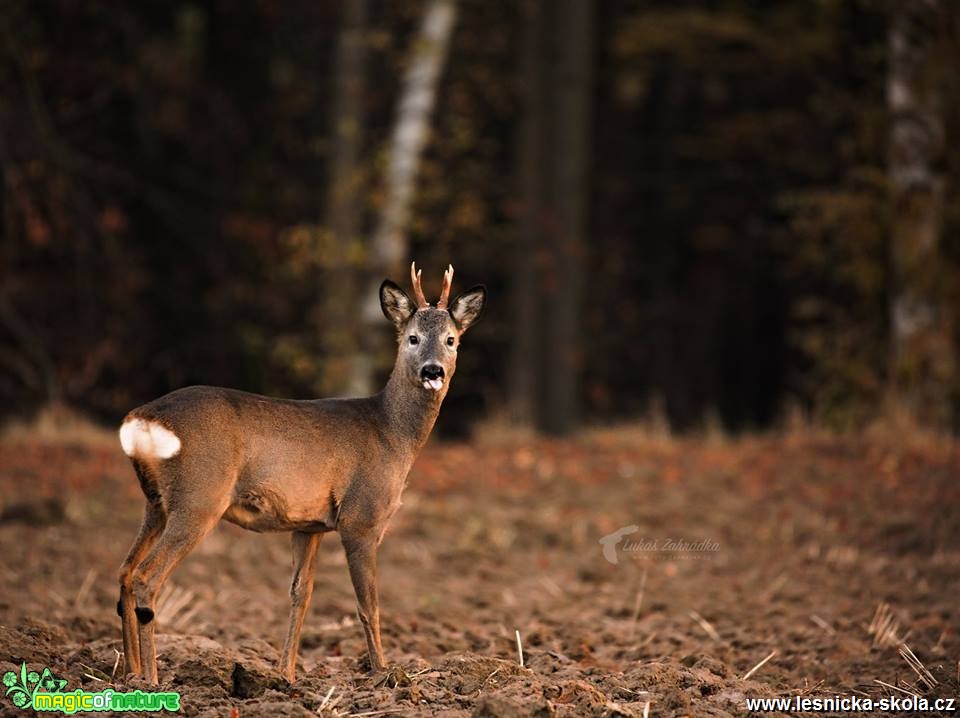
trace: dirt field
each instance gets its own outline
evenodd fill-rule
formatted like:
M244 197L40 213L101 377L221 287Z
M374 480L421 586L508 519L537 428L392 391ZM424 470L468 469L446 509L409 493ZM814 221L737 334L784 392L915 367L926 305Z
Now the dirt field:
M413 470L408 491L380 552L380 576L385 651L399 669L375 680L360 670L364 646L341 548L334 534L321 544L316 591L304 634L299 680L288 686L272 669L286 624L289 559L287 535L257 535L223 523L174 574L160 614L160 672L163 685L181 692L186 716L389 715L509 716L593 715L714 716L746 714L744 697L896 694L876 679L928 696L959 696L960 449L945 442L803 436L726 441L653 439L631 431L610 431L567 442L430 445ZM0 444L0 671L49 668L76 687L102 691L111 681L120 641L115 572L137 529L143 502L132 470L115 444L73 446L22 440ZM902 637L939 684L925 687L896 649ZM897 624L877 641L868 629L880 603L888 603ZM628 525L638 527L618 546L615 565L604 557L600 538ZM24 715L0 695L0 713ZM519 667L515 631L521 634L525 666ZM773 656L746 680L742 677L772 652ZM683 541L696 550L677 550L667 540ZM143 686L116 676L114 687Z

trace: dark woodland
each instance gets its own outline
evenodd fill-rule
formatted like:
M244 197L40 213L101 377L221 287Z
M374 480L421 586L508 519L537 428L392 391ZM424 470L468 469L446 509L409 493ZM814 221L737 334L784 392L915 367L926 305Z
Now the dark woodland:
M680 429L718 420L729 429L766 428L794 409L833 428L869 424L893 396L936 424L955 426L960 214L956 211L958 14L951 3L793 2L460 2L397 258L375 252L389 141L423 6L421 2L363 2L132 3L8 2L3 7L0 128L3 218L0 276L0 406L7 417L57 401L112 422L137 403L181 385L206 382L296 398L349 393L357 357L371 355L374 388L389 365L386 324L363 318L372 277L406 281L409 259L416 259L431 283L453 262L463 286L484 281L492 297L448 404L447 431L464 431L484 416L508 416L552 432L659 412ZM895 105L897 83L908 88L907 106Z

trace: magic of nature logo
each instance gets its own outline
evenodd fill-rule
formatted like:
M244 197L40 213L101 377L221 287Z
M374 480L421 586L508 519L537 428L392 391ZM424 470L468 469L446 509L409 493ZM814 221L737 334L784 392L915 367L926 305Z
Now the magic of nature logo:
M40 712L58 712L66 714L81 712L126 711L167 711L172 712L180 710L180 696L178 692L147 692L138 690L122 692L111 689L95 692L81 690L65 691L67 680L57 677L46 667L40 672L28 670L24 662L19 671L8 671L3 674L2 681L6 690L5 695L16 707L26 710L31 709Z

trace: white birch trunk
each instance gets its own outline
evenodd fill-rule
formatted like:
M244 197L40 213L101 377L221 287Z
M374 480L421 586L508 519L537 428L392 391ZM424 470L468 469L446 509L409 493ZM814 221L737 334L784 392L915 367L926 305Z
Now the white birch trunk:
M410 258L406 232L415 193L417 172L423 149L429 136L430 118L456 17L455 0L429 0L418 35L414 42L410 64L404 79L397 110L397 116L391 140L385 186L385 201L380 219L372 241L369 263L371 281L364 298L363 322L370 327L370 333L379 334L383 320L377 291L383 276L403 277ZM352 386L366 393L372 392L376 347L355 363Z
M939 272L938 245L942 228L944 183L940 167L944 148L943 106L934 54L942 15L939 0L904 0L893 3L890 24L887 98L890 121L888 169L891 191L891 253L893 276L890 310L890 379L897 401L918 418L945 421L947 385L954 368L948 325L939 297L938 276Z

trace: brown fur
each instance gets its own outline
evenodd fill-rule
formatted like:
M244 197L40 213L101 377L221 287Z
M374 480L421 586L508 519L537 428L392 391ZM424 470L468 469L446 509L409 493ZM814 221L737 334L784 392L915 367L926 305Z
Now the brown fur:
M287 679L293 681L300 633L312 592L314 556L323 532L339 532L357 597L359 616L365 632L372 671L384 668L376 582L376 549L399 502L408 472L431 431L455 370L459 337L478 317L486 295L482 287L473 288L453 301L450 309L416 308L402 290L390 281L381 286L381 307L398 329L398 358L384 390L368 398L295 401L271 398L230 389L202 386L180 389L131 411L125 419L138 418L160 423L179 437L182 449L169 459L133 458L148 503L142 528L120 571L120 604L127 669L157 683L153 617L157 593L171 571L221 518L255 531L292 531L294 574L291 587L292 608L289 627L279 667ZM440 392L424 388L420 372L426 363L442 366L446 378ZM409 343L411 334L420 338L416 346ZM455 347L447 346L448 337L454 337Z

